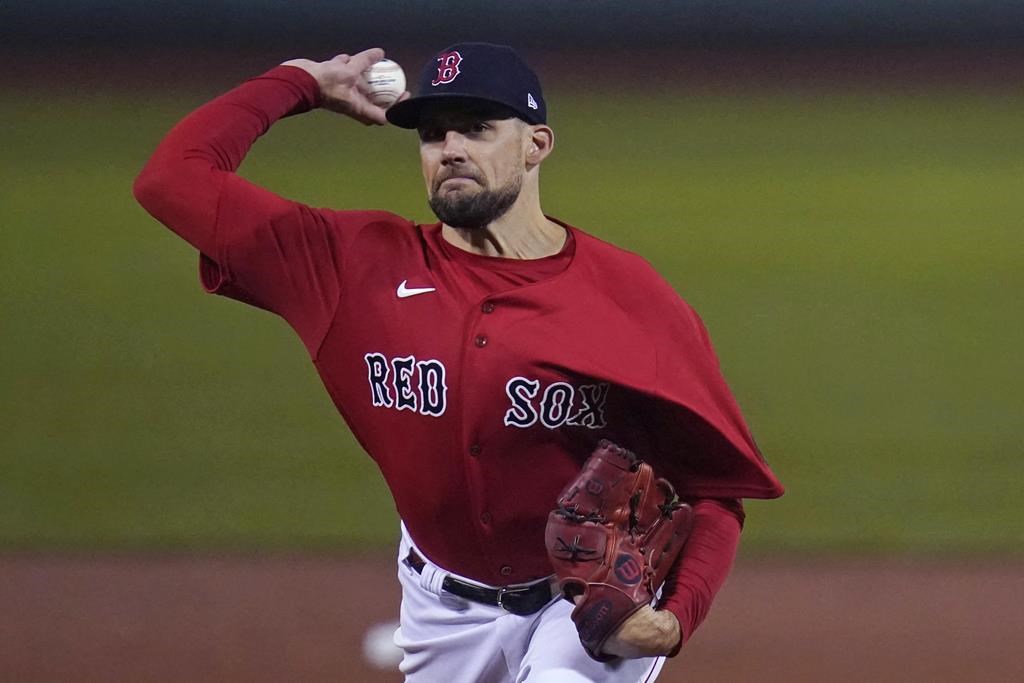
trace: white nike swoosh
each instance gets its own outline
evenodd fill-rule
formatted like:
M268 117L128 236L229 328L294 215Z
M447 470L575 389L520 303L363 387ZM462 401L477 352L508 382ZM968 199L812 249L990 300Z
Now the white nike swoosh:
M407 288L407 280L403 280L397 288L397 294L398 298L405 298L417 295L436 291L436 289L431 287L415 288Z

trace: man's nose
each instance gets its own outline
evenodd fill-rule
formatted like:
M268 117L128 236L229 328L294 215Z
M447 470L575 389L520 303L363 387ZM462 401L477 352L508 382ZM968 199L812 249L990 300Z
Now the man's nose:
M445 135L444 142L442 149L442 158L444 163L460 163L466 161L464 142L464 138L458 131L447 131Z

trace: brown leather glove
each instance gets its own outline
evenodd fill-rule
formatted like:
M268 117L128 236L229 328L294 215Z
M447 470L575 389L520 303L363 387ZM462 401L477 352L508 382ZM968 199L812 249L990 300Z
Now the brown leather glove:
M689 505L679 502L672 485L664 479L656 479L650 465L637 458L633 453L603 439L584 465L580 474L563 491L548 519L545 535L546 547L565 599L575 603L576 596L582 596L572 613L582 644L590 656L599 661L608 661L615 658L600 652L605 641L633 614L643 606L651 604L689 533L692 511Z

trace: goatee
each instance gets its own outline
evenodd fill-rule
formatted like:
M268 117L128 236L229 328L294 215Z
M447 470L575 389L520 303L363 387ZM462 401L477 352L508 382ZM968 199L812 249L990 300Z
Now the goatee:
M485 189L473 194L468 195L457 192L446 193L434 192L429 198L429 205L439 220L452 227L467 229L479 229L485 227L505 214L516 201L521 191L522 179L518 176L502 187L495 190Z

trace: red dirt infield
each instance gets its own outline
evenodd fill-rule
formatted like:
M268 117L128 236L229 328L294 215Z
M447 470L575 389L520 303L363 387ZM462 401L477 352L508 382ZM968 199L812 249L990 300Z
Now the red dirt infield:
M401 681L399 674L372 669L362 658L362 639L367 627L396 618L399 598L392 560L385 556L62 556L23 554L0 556L0 679L4 683L110 683L322 681L371 683ZM667 665L659 681L731 683L818 682L959 682L1024 681L1024 562L925 563L897 560L775 560L741 561L705 623L678 658Z

